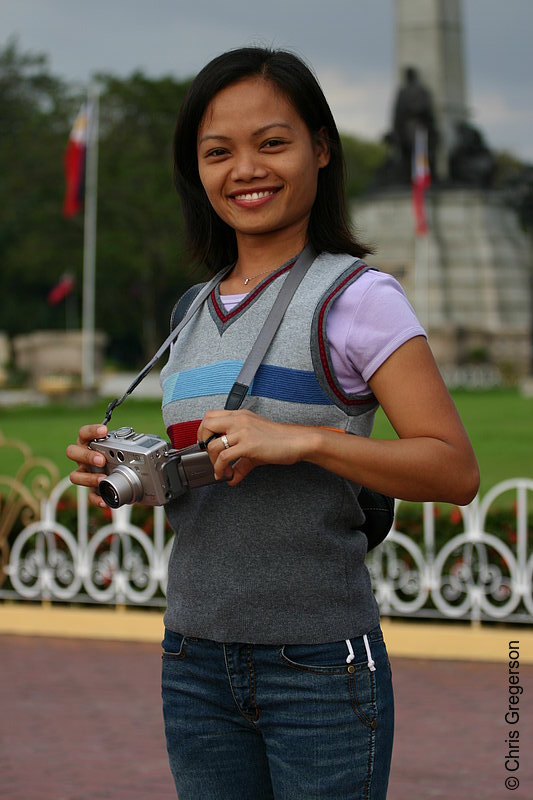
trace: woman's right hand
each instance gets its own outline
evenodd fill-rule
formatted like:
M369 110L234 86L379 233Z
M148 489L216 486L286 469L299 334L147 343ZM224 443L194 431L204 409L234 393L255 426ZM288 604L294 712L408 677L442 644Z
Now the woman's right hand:
M108 431L107 426L100 424L83 425L79 431L77 443L68 445L66 452L67 457L78 464L78 468L70 474L70 480L74 484L90 488L88 499L91 504L101 507L107 506L101 497L96 493L100 480L105 477L103 473L96 473L91 471L91 467L102 468L105 464L105 459L103 455L92 450L88 446L93 439L105 437Z

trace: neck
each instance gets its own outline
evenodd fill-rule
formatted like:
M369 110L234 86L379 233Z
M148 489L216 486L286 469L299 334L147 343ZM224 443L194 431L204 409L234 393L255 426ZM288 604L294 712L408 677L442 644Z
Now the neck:
M271 233L267 236L237 234L238 257L232 275L242 281L251 275L274 270L298 253L305 247L307 239L307 228L297 231L293 231L289 234L285 231Z

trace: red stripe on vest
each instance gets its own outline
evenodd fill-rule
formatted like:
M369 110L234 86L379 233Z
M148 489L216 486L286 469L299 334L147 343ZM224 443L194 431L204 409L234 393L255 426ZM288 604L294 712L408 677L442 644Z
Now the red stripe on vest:
M318 327L319 347L320 357L325 376L331 389L338 398L346 405L362 405L367 404L374 399L374 395L370 394L362 398L353 398L346 396L336 384L331 373L326 353L326 347L323 332L323 326L324 316L328 307L338 293L362 270L366 268L366 263L351 273L332 291L323 304L319 314Z
M167 434L174 449L180 449L197 443L197 431L201 422L201 419L178 423L169 426L167 429Z

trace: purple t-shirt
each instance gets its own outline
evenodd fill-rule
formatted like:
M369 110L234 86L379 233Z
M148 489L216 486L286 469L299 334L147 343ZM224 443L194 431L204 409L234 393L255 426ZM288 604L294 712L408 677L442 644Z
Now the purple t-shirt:
M368 380L394 351L411 338L426 335L400 284L389 274L372 270L366 272L344 290L334 301L328 314L326 329L333 366L338 380L343 390L348 393L369 393ZM227 311L231 310L243 300L246 294L220 296Z

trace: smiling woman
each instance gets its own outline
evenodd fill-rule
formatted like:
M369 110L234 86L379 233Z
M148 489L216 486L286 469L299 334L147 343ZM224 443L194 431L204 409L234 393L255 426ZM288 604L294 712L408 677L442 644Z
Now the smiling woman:
M311 70L291 53L246 47L210 61L193 82L179 112L174 141L176 185L181 198L191 253L217 273L176 341L161 375L163 418L174 449L195 445L208 450L215 481L180 495L166 505L167 516L176 534L169 567L163 662L163 706L169 759L180 799L250 800L386 798L393 737L393 700L390 667L365 558L368 547L360 498L361 485L398 498L468 503L477 490L479 476L471 446L427 345L425 334L398 282L360 260L366 251L347 225L340 137L326 100ZM224 401L275 304L304 263L306 268L262 361L242 408L229 411ZM91 502L103 505L97 491L101 477L91 471L101 457L87 446L92 438L105 436L105 426L84 426L67 454L78 464L71 480L90 487ZM395 429L398 440L369 439L379 403Z
M220 287L221 292L229 294L240 291L244 280L255 283L259 277L278 268L285 252L296 255L305 245L310 215L316 197L318 172L330 161L326 130L312 136L303 120L288 99L270 83L260 78L248 78L229 86L216 95L207 108L198 132L198 162L199 176L213 210L235 232L238 256L234 269ZM264 245L264 237L268 238L268 249ZM240 112L246 108L246 117Z

